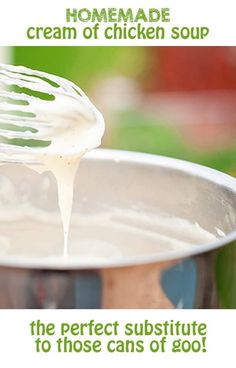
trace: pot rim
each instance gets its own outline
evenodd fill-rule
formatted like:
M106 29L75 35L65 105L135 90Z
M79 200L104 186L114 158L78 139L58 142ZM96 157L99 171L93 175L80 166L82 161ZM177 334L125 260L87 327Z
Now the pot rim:
M231 243L236 240L236 229L213 242L195 246L188 249L173 251L166 253L160 253L142 256L117 257L113 259L96 258L96 262L82 261L78 257L68 258L70 259L50 257L46 258L14 257L10 256L0 257L0 267L28 269L69 270L84 270L136 266L162 262L191 257L217 249ZM157 166L184 172L189 175L193 174L198 177L224 187L232 191L236 197L236 178L211 168L194 163L169 157L145 153L129 151L125 151L99 148L85 154L83 159L111 161L118 163L124 162Z

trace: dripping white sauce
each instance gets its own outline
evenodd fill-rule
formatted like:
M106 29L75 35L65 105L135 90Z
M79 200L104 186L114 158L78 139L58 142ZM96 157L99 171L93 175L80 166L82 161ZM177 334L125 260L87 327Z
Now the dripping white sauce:
M104 129L104 121L102 116L79 87L62 78L29 69L24 67L2 66L0 70L0 93L1 127L5 128L7 123L8 129L1 129L0 150L0 161L5 162L18 162L30 167L40 173L48 170L52 172L56 178L58 190L58 202L60 209L64 234L64 255L68 255L68 238L73 199L74 177L82 157L84 153L100 145ZM31 146L26 142L31 138L39 147ZM19 138L19 144L15 143L14 138ZM24 131L15 131L15 127Z

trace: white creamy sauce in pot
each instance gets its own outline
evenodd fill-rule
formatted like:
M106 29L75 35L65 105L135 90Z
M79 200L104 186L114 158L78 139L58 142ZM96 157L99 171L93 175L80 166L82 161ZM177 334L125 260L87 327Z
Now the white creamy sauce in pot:
M142 256L183 249L215 240L215 236L197 225L182 219L170 218L151 213L143 213L128 209L109 208L105 211L73 214L71 228L69 232L73 201L74 177L84 153L100 145L101 139L104 132L104 121L102 116L82 91L72 83L61 78L22 67L0 66L0 160L2 164L20 163L41 174L50 170L56 178L58 193L58 201L63 227L60 226L60 220L55 212L42 211L25 202L24 206L18 208L16 191L11 181L3 178L0 183L0 257L43 258L46 263L72 262L78 258L80 263L89 262L95 263L101 260L118 259L123 257Z

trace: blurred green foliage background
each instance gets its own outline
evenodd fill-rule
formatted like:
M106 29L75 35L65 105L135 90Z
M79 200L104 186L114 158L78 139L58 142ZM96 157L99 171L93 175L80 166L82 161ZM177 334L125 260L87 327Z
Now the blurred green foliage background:
M79 85L82 89L86 89L90 88L94 81L104 76L121 74L130 76L136 78L140 77L145 69L146 60L145 48L139 47L51 47L35 47L15 47L13 51L13 57L15 65L24 65L29 67L58 75L70 79Z
M183 95L180 100L184 111L188 106L189 95L196 99L196 93L199 93L199 75L203 77L203 89L207 89L207 96L212 104L212 99L215 95L210 89L228 90L227 80L223 79L225 71L217 69L209 80L209 89L206 83L206 76L210 75L211 70L203 67L202 48L194 48L199 50L199 60L195 49L192 64L192 70L187 57L193 52L190 48L179 48L175 53L176 57L169 57L165 49L137 47L15 47L12 53L13 64L22 65L56 74L74 81L87 93L105 115L106 121L106 135L102 146L113 148L146 152L170 156L200 163L236 175L236 146L235 142L236 130L236 110L231 109L230 119L227 115L224 121L214 121L214 112L209 121L209 111L205 111L205 102L200 104L200 108L190 109L189 118L196 117L189 125L187 116L183 115L183 124L176 124L175 117L175 112L168 116L168 110L172 110L172 99ZM163 115L157 108L160 97L168 102L167 113ZM228 107L227 94L222 109L223 120ZM221 97L213 104L221 112ZM236 90L236 86L230 85L231 97ZM222 47L222 53L217 50L220 57L226 51ZM218 89L219 72L223 75L220 80ZM181 122L181 106L178 118ZM210 51L205 62L212 56ZM219 125L223 131L219 133ZM205 121L208 125L207 131Z

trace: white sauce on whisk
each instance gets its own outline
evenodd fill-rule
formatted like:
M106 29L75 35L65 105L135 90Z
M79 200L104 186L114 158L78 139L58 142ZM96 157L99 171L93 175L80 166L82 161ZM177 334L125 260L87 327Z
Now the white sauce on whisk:
M41 173L50 170L56 178L58 189L58 203L60 208L64 233L64 255L68 255L68 237L73 198L74 176L84 153L100 145L104 129L104 119L80 88L65 79L29 69L24 67L6 66L0 66L0 109L1 113L0 120L2 129L0 135L0 161L5 162L20 162ZM37 143L37 148L29 139Z

